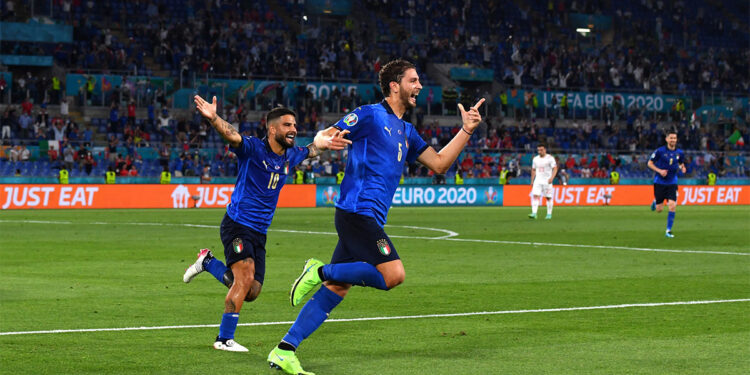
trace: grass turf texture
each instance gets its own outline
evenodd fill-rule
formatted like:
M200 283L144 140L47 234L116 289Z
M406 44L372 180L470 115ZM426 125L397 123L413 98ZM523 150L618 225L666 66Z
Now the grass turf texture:
M750 256L640 251L619 249L436 240L426 240L446 233L398 226L419 226L457 231L459 239L491 240L750 253L750 210L746 207L687 207L678 208L673 240L664 238L666 213L654 214L645 207L556 208L553 221L527 219L528 208L393 208L386 228L406 266L406 283L388 292L355 287L330 319L558 308L625 304L750 298ZM322 374L744 374L750 371L750 302L731 303L348 322L328 322L303 343L298 353L304 369ZM4 211L0 217L0 332L66 329L199 325L220 323L226 289L206 272L187 285L180 281L185 268L193 262L199 247L210 247L223 260L217 228L224 210L106 210ZM273 374L264 358L291 324L237 327L236 340L250 349L249 354L214 351L211 346L218 327L157 330L0 335L0 373L151 374ZM307 258L314 256L327 262L336 241L332 209L279 209L269 232L266 281L259 300L244 304L239 323L292 322L300 310L289 306L288 290ZM280 230L314 231L319 233L289 233Z

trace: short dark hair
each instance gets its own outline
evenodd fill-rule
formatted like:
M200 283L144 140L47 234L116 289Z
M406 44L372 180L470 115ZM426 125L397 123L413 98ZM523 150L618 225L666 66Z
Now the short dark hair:
M416 69L414 64L406 60L401 59L397 59L389 62L383 66L379 73L379 84L383 93L384 97L388 97L390 94L390 82L395 82L399 83L408 69Z
M544 147L546 149L548 148L546 144L547 143L541 142L540 141L537 145L537 149L539 147Z
M288 108L284 107L277 107L269 111L266 115L266 124L268 124L272 121L283 116L287 115L291 115L295 117L296 119L296 113L292 110Z
M678 133L676 128L674 127L669 127L665 132L665 137L670 136L668 135L673 134L677 135Z

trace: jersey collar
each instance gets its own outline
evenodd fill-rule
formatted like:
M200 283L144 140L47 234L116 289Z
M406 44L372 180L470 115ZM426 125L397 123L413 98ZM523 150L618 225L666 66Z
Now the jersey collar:
M387 113L388 113L395 116L395 114L390 106L386 100L382 100L380 104L386 109Z

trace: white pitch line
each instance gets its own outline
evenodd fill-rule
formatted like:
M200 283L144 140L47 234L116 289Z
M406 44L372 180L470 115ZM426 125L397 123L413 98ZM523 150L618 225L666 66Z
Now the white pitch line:
M43 224L65 224L67 225L74 224L73 222L65 221L52 221L30 220L0 220L0 222L17 223L22 223Z
M727 255L750 256L750 253L702 250L669 249L628 247L624 246L604 245L570 244L560 243L535 242L523 241L493 240L454 238L458 233L447 230L435 228L422 227L400 226L406 228L440 231L447 234L445 236L433 237L417 236L389 235L389 237L394 238L425 240L440 240L464 242L484 243L495 244L507 244L533 246L568 247L602 249L609 249L652 252L683 253L708 254L717 255ZM97 225L126 225L149 226L177 226L216 229L220 227L215 225L164 223L118 223L94 222L88 224ZM0 223L34 223L72 225L87 224L85 223L76 223L64 221L41 221L19 220L0 220ZM305 231L299 230L274 229L268 229L272 232L324 235L329 235L338 236L336 232Z
M431 239L443 239L457 236L460 235L456 232L444 229L426 227L410 226L403 226L386 224L386 226L391 227L405 228L412 229L423 230L427 230L441 232L446 233L446 236L434 237Z
M393 320L457 317L488 315L539 313L597 310L631 308L642 307L653 307L687 305L697 305L727 303L750 302L750 299L731 299L723 300L684 301L653 303L641 303L560 308L491 311L455 313L399 316L367 317L357 318L329 319L325 321L328 323ZM216 324L205 324L203 325L190 325L139 327L107 328L79 329L66 329L39 331L0 332L0 336L17 335L96 332L131 331L200 328L214 328L220 326ZM280 325L289 325L295 323L292 321L278 321L272 322L241 323L237 326L257 326Z

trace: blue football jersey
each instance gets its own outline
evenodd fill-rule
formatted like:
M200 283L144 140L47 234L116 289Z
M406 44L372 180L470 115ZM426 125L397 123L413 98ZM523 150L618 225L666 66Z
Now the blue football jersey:
M294 167L307 158L309 151L306 147L295 146L287 149L283 156L278 155L273 152L265 139L243 136L242 144L235 148L230 148L238 157L238 173L236 185L231 197L231 201L227 208L227 213L231 219L256 231L265 234L271 223L277 204L280 192L285 183L288 174L294 172Z
M667 146L662 146L651 154L650 159L654 164L657 167L668 171L667 175L663 178L660 174L656 173L654 179L654 184L662 184L664 185L677 184L677 174L680 169L680 164L684 164L684 154L681 149L669 150Z
M412 124L398 118L393 112L386 102L359 107L333 125L342 130L350 130L347 138L351 140L345 172L345 176L340 186L340 197L336 207L345 211L372 217L382 226L384 226L391 203L406 163L413 163L428 146L420 136Z

